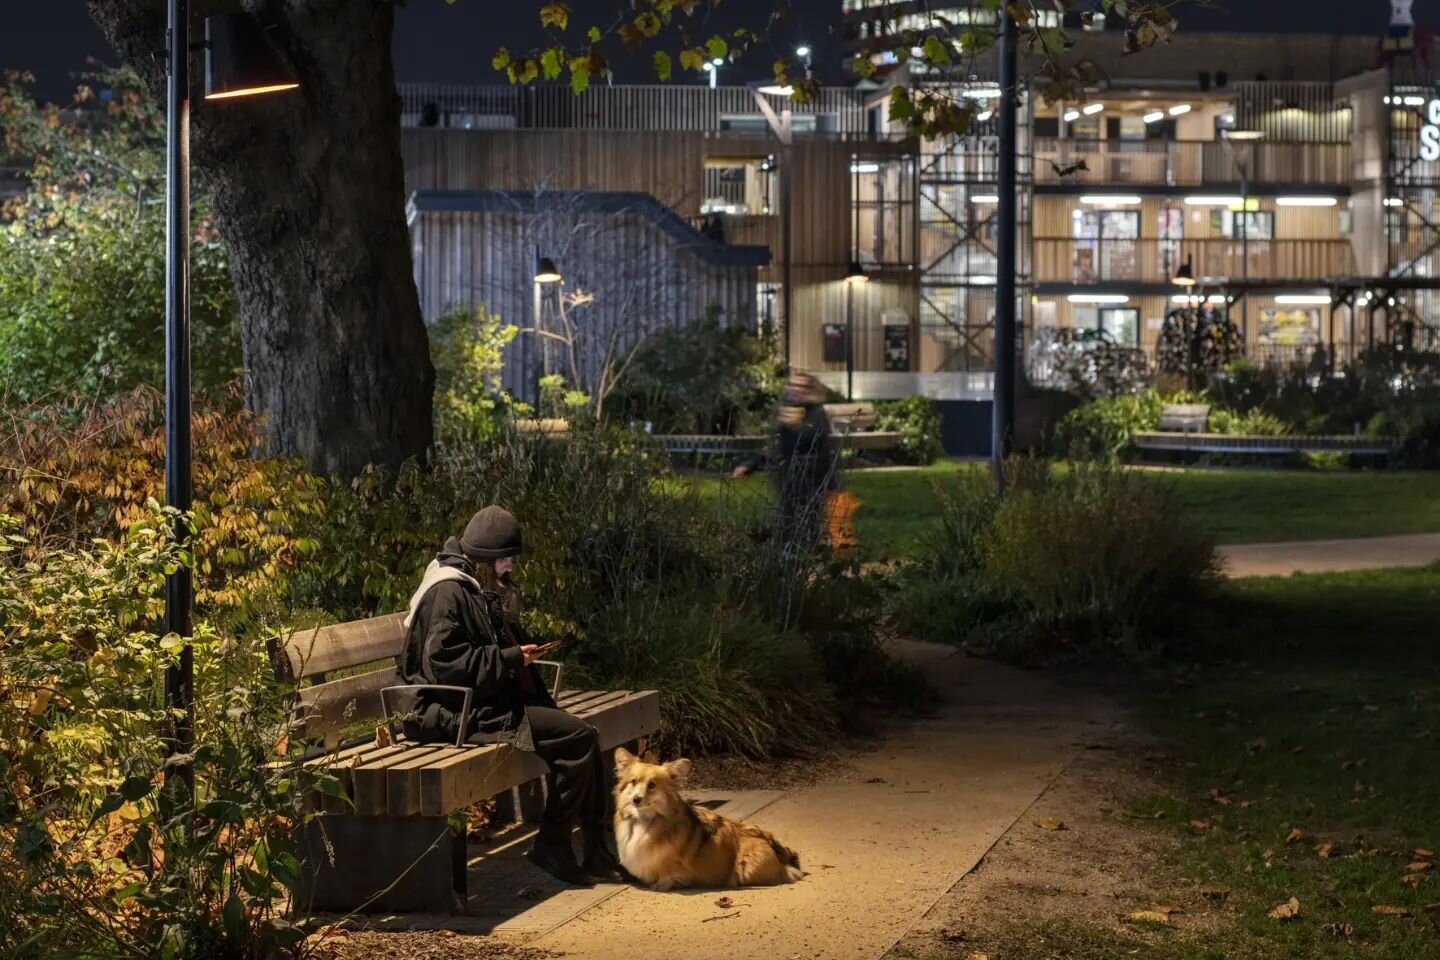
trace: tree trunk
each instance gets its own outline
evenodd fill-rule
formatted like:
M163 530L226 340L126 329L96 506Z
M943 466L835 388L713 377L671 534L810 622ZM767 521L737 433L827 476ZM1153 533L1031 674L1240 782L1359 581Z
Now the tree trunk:
M302 456L314 471L353 477L368 464L389 467L425 454L432 439L433 374L413 276L399 137L399 111L391 58L394 6L380 0L267 0L256 12L297 69L300 90L248 99L206 102L199 82L192 101L195 171L227 245L241 313L247 400L265 419L271 453ZM155 96L164 98L165 0L89 0L91 12L123 59L143 71ZM203 15L235 10L221 0L194 0L194 40L203 39ZM202 53L196 53L195 75L203 84Z

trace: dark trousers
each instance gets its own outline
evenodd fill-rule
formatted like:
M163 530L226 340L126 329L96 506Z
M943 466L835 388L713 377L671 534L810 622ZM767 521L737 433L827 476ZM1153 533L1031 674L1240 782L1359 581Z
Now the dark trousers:
M542 816L541 833L551 837L568 837L571 826L578 821L587 832L603 828L609 805L597 730L586 722L560 709L537 706L526 706L537 755L548 765L546 805Z

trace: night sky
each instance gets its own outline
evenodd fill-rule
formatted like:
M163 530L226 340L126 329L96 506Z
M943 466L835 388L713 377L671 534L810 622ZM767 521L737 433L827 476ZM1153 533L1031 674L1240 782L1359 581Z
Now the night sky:
M394 49L398 79L446 82L492 82L499 79L488 64L496 47L504 43L518 52L542 42L536 22L538 4L525 0L458 0L452 5L443 0L409 0L399 13ZM82 68L87 55L107 60L111 55L105 42L88 17L83 0L0 0L0 68L28 69L38 75L42 96L67 99L73 72ZM1175 8L1183 29L1372 34L1380 32L1389 20L1389 0L1218 0L1209 4L1181 3ZM840 61L838 35L840 0L792 0L793 17L771 35L775 48L790 48L801 39L815 47L815 67L822 79L837 80ZM713 26L755 25L772 7L772 0L726 0ZM768 51L726 71L721 78L740 82L765 76L772 57ZM619 80L642 81L652 78L647 55L615 64ZM1416 22L1440 25L1440 0L1414 0ZM614 10L613 2L580 0L578 19L586 9Z

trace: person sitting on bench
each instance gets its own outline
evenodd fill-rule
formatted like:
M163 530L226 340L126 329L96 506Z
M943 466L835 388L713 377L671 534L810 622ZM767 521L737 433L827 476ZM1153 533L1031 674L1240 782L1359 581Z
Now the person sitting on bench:
M502 507L489 506L474 515L459 538L449 537L410 600L399 668L406 684L461 686L474 690L467 740L470 744L503 742L538 756L547 764L547 797L536 841L526 856L532 863L566 883L621 880L618 863L605 842L609 800L596 728L558 708L533 665L544 649L528 641L518 619L518 594L509 575L514 559L522 550L521 524ZM405 737L423 743L456 742L461 704L447 691L419 691L404 712ZM577 864L570 840L571 827L578 819L583 831L583 862Z

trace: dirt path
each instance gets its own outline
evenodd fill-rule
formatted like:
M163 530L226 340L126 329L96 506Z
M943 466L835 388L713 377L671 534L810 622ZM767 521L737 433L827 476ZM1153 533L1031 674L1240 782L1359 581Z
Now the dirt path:
M1315 573L1395 567L1423 566L1440 561L1440 534L1430 533L1355 539L1284 542L1221 546L1219 552L1225 562L1227 575L1233 578L1261 576L1285 576L1298 572Z
M522 938L529 945L584 958L630 960L641 942L647 955L722 960L809 958L836 960L882 957L1010 829L1085 745L1104 737L1117 717L1113 706L1099 698L1065 690L1042 676L964 657L947 648L907 643L904 655L923 664L950 700L934 717L896 728L875 751L860 756L842 773L806 788L771 799L749 815L799 852L810 874L802 883L778 888L662 894L626 887L539 936ZM716 905L723 892L734 905ZM522 915L509 929L524 928Z

